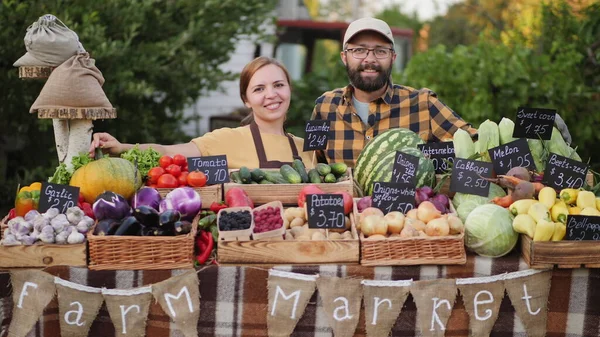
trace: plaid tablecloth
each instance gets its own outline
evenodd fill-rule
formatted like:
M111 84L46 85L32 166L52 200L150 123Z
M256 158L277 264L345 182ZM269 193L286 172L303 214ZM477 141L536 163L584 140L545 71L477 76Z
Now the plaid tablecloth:
M267 336L267 289L268 267L211 266L198 271L201 299L200 319L198 323L199 336ZM600 269L554 269L548 307L547 336L600 336ZM356 277L366 279L390 280L480 277L510 272L529 268L516 252L508 256L496 259L483 258L470 255L466 265L452 266L366 267L357 265L277 266L280 270L309 274L319 274L323 276ZM66 280L90 286L125 289L160 282L182 271L90 271L84 268L54 267L45 270ZM332 336L332 332L326 321L320 298L316 291L292 336L298 337L313 336ZM516 315L508 297L504 296L500 312L491 336L526 336L522 324ZM148 319L147 337L182 336L170 324L168 318L157 303L152 302ZM55 298L47 307L42 317L28 336L59 337L58 308ZM392 331L392 336L419 336L416 326L416 306L410 295ZM6 272L0 275L0 337L6 336L12 309L10 278ZM468 316L461 297L458 296L447 327L446 336L468 336ZM104 304L91 330L90 336L114 337L114 329ZM355 336L365 336L364 313L362 313Z

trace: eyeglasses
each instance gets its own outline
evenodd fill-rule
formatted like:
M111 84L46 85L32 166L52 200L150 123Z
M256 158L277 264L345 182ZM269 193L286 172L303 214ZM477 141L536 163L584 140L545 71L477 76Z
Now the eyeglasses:
M378 59L384 59L388 57L394 53L394 49L388 48L379 47L375 48L370 48L359 47L355 48L348 48L344 51L351 53L354 58L359 59L364 59L368 56L369 52L373 52L374 56Z

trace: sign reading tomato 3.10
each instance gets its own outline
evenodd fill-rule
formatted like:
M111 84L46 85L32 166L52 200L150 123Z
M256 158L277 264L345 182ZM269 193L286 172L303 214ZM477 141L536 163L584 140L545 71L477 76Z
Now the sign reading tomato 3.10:
M191 157L187 157L188 165L188 172L198 171L203 172L207 178L207 185L226 183L230 181L228 171L228 165L226 155L219 155L215 156Z

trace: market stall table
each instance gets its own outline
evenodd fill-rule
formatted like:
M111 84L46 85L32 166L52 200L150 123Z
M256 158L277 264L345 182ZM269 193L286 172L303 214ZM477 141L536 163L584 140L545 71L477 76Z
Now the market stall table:
M267 336L267 283L269 266L209 266L198 270L200 285L200 318L198 324L199 336ZM600 269L554 269L548 303L547 336L600 336ZM367 267L357 265L275 266L280 270L306 274L319 274L323 276L352 277L375 280L391 280L481 277L528 269L527 265L516 251L505 257L493 259L469 255L465 265L439 266ZM158 282L181 273L181 270L162 271L90 271L84 268L51 267L44 271L66 280L95 287L127 289ZM317 291L312 297L292 336L332 336L331 331L325 317ZM492 336L527 336L511 304L509 298L505 295L500 308L500 313L493 329ZM178 331L173 330L168 318L157 303L153 301L150 308L146 335L154 337L180 336ZM413 298L409 296L392 331L393 336L418 336L416 325L416 308ZM46 308L42 317L28 336L59 336L58 307L55 297ZM9 273L1 273L0 278L0 336L5 336L11 319L12 306L10 278ZM467 336L469 319L460 295L459 295L447 326L446 336ZM90 336L114 336L114 328L104 304L90 331ZM365 336L364 311L361 316L355 336Z

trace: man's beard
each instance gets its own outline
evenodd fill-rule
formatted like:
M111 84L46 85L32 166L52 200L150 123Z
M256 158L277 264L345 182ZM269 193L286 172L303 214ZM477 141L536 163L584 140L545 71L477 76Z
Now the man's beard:
M392 67L385 69L380 66L372 64L364 65L360 64L356 69L351 69L347 63L346 65L347 74L351 84L356 88L363 91L368 92L373 92L378 90L384 87L388 83L391 73ZM378 70L378 75L374 78L366 78L366 79L361 76L361 70Z

